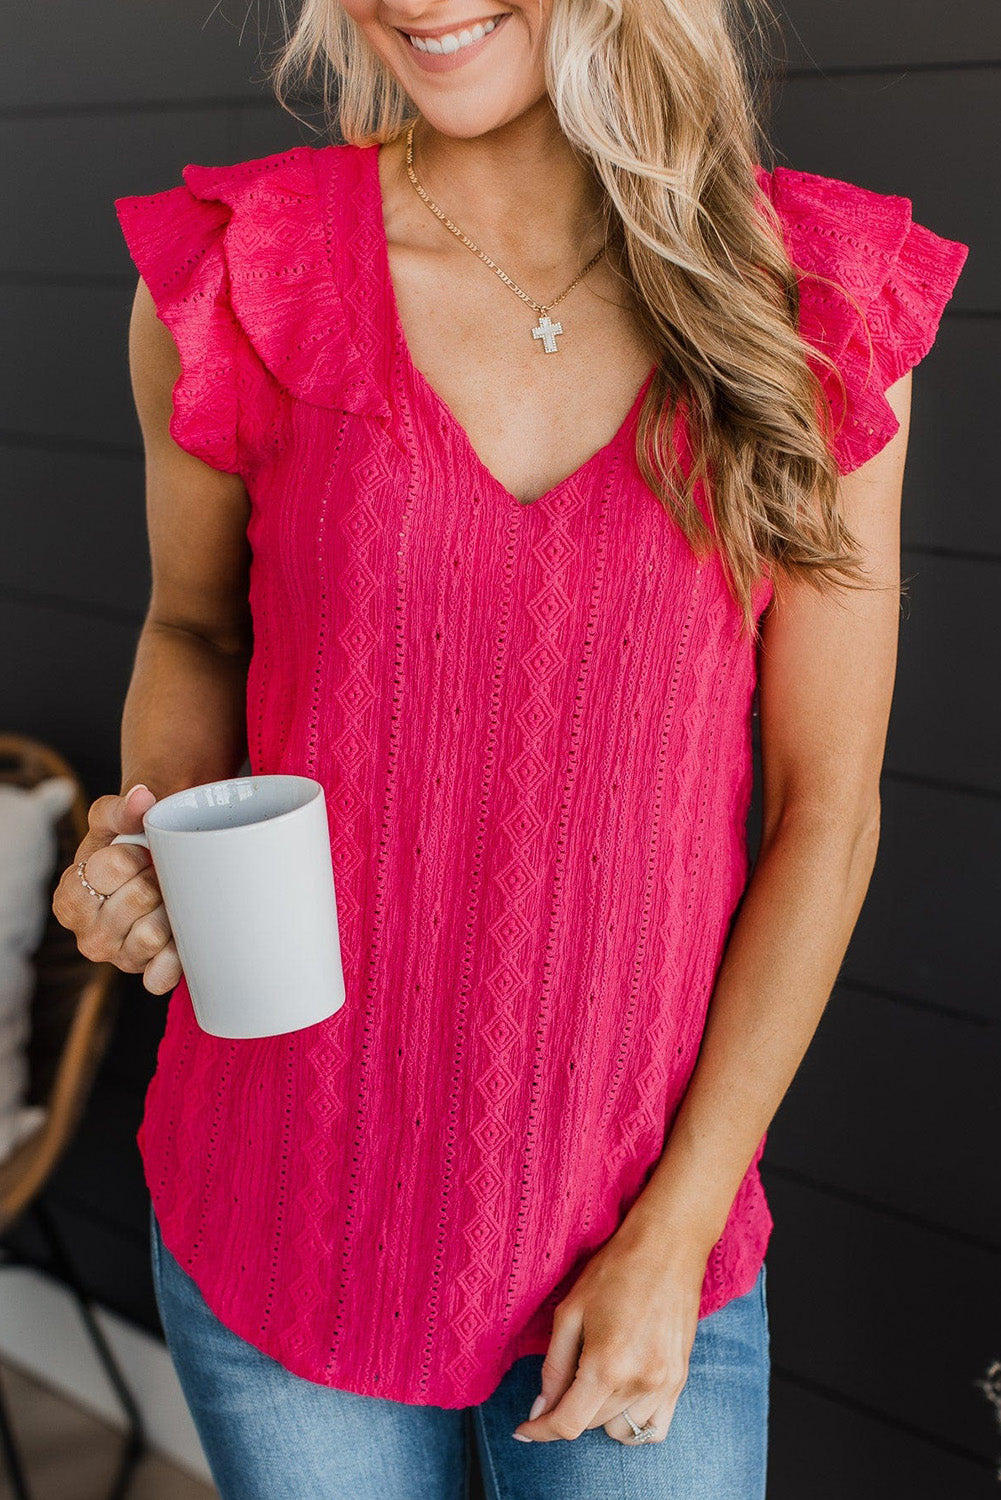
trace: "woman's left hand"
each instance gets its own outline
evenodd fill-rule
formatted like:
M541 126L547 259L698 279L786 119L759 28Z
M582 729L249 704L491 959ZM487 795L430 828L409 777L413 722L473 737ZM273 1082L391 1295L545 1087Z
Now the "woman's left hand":
M624 1224L594 1255L570 1291L556 1307L550 1345L542 1367L542 1395L546 1404L540 1415L521 1423L514 1432L535 1441L576 1438L585 1430L603 1425L610 1438L636 1447L633 1431L621 1413L625 1407L638 1427L654 1422L658 1432L651 1442L663 1442L687 1376L689 1359L696 1332L701 1292L708 1252L684 1246L666 1260L662 1234L655 1246L650 1237L631 1233Z

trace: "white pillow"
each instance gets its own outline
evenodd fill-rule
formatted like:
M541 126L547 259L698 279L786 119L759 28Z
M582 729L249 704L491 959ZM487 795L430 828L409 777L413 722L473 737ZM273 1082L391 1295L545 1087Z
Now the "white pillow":
M75 784L67 777L51 777L28 789L0 783L0 1162L45 1118L44 1106L24 1104L29 1075L25 1049L30 1033L30 1005L35 983L33 959L42 940L51 907L50 891L58 852L56 825L75 797Z

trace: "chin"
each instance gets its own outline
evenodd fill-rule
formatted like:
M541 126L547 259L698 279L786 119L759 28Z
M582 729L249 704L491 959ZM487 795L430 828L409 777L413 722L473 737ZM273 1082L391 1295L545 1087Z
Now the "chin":
M507 125L532 106L533 100L515 107L495 105L491 102L465 99L450 101L440 97L425 99L416 94L410 94L423 118L431 128L442 135L456 139L469 140L484 136Z
M446 71L429 71L413 57L411 44L395 27L381 26L369 34L371 43L426 121L437 131L456 138L471 139L486 134L514 120L546 96L545 67L538 56L534 56L517 12L508 11L491 47L464 66L452 66Z

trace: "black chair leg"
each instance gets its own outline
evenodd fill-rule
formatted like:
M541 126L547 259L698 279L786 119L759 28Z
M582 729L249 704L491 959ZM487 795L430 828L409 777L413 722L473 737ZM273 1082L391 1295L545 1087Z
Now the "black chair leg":
M16 1447L2 1384L0 1382L0 1439L2 1443L5 1466L10 1482L14 1500L32 1500L19 1453Z
M116 1475L107 1500L124 1500L137 1464L147 1451L148 1443L139 1409L116 1360L95 1318L90 1301L77 1273L65 1243L47 1206L39 1195L27 1211L33 1213L51 1253L55 1269L73 1293L92 1344L117 1395L127 1421L127 1434Z

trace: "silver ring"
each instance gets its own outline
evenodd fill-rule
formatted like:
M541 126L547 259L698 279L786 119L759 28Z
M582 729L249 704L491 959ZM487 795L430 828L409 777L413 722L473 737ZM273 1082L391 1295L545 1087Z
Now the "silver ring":
M76 869L80 879L87 890L97 897L102 904L109 896L96 890L87 880L85 874L85 860L79 860L76 866Z
M629 1414L628 1409L623 1409L622 1414L632 1431L634 1440L639 1443L651 1441L657 1435L658 1429L655 1424L648 1422L640 1429Z

